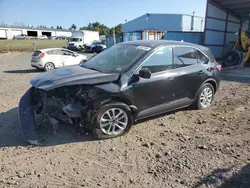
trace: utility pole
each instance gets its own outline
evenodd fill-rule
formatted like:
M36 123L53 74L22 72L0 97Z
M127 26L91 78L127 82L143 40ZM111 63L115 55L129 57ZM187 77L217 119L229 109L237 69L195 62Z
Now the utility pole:
M113 38L114 46L116 43L116 38L115 33L115 29L113 29Z

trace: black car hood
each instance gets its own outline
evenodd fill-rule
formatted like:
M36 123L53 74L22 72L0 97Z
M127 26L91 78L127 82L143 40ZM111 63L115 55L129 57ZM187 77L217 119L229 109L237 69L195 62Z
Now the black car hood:
M98 71L85 68L78 66L72 66L70 67L62 68L42 73L34 77L30 82L33 87L45 90L49 90L63 86L71 85L86 84L98 84L107 82L111 82L116 80L120 77L118 73L108 73L110 74L100 72Z

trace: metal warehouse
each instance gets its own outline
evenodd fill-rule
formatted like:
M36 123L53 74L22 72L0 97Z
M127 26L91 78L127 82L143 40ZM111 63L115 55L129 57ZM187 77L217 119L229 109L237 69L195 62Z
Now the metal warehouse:
M71 37L72 35L72 31L70 30L57 29L41 28L28 27L16 26L12 26L0 25L0 39L13 39L14 36L21 34L25 34L29 36L35 36L33 37L44 35L49 36L47 37L54 36L62 36Z
M198 32L196 36L194 36L196 39L198 36L198 43L200 43L199 39L204 29L204 25L205 21L204 18L192 15L174 14L150 14L148 13L126 23L122 27L123 37L125 41L130 40L158 40L165 36L165 32L172 32L166 39L169 37L176 40L178 39L178 35L183 35L180 33L187 32L193 32L193 34L186 33L187 38L193 37L192 35L196 32Z
M226 46L230 43L236 42L237 38L237 33L242 26L246 30L248 30L248 26L250 15L250 0L207 0L206 17L204 35L204 39L203 44L211 49L211 50L217 58L221 58L226 48Z

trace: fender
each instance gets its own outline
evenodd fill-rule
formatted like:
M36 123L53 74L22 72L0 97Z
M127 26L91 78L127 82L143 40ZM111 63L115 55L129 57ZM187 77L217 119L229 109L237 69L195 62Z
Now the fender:
M195 95L195 100L197 97L201 87L206 83L213 82L215 85L214 93L217 91L218 87L217 81L213 78L208 78L204 81L203 82L200 86L198 90Z
M131 110L134 118L138 115L138 111L136 106L131 103L131 102L126 99L113 96L111 96L107 98L103 98L93 101L93 110L97 112L101 106L105 105L106 104L117 102L120 102L126 104ZM93 123L93 120L92 121Z

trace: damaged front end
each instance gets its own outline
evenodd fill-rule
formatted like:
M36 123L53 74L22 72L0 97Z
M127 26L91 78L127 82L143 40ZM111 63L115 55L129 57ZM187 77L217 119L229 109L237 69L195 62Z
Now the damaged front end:
M37 120L40 118L42 122L41 124L50 125L53 129L54 132L56 132L58 128L59 122L63 122L74 125L76 129L80 130L85 132L90 130L92 125L92 121L94 116L95 110L93 110L93 105L89 96L93 95L94 89L92 86L66 86L47 91L39 89L33 87L28 90L23 96L20 101L19 106L19 119L25 138L27 142L33 145L40 145L40 140L36 132L37 127L38 129L38 124Z

